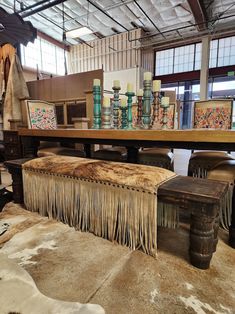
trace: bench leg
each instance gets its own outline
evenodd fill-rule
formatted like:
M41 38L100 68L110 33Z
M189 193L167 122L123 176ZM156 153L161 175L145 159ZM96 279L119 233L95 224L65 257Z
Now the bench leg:
M5 164L8 170L12 177L12 182L13 196L13 200L15 203L22 204L24 203L23 188L22 169L22 163L28 160L24 159L20 159L18 160L11 161L7 161L3 164Z
M13 201L18 204L23 204L24 202L23 192L23 188L22 171L18 169L15 171L9 171L12 176L12 183L13 197Z
M218 213L214 221L213 230L214 228L214 239L213 248L213 252L216 252L216 248L218 243L218 236L219 226L220 220L219 213Z
M214 231L214 226L215 218L206 216L198 216L192 213L191 217L190 238L190 256L191 264L196 267L202 269L209 269L210 263L214 249L215 240L214 237L215 232Z

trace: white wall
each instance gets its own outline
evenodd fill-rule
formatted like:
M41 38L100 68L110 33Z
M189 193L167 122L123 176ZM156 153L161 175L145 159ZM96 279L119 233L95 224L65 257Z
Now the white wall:
M139 67L134 67L136 68L132 68L118 71L106 72L104 72L104 90L112 91L113 83L114 80L119 80L120 82L121 88L120 93L125 95L127 87L127 83L129 83L133 84L133 88L135 93L139 89L140 79L140 71Z

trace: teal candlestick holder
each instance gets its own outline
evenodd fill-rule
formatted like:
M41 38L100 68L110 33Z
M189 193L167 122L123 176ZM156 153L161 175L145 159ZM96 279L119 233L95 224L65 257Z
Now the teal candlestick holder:
M119 92L121 88L117 86L113 86L112 88L114 92L113 99L113 110L112 125L114 129L118 129L119 127Z
M101 127L101 87L97 85L98 86L94 85L96 86L93 86L93 97L94 103L93 112L94 116L93 123L93 129L100 129Z
M121 129L127 129L128 125L127 112L128 107L126 106L120 106L121 112Z
M134 95L135 97L135 93L133 92L126 92L125 95L127 96L127 100L128 114L128 122L127 129L133 129L132 120L132 99Z
M151 87L152 81L150 80L144 80L144 84L143 82L144 88L143 103L142 120L142 127L145 129L149 129L151 124L151 98L152 94Z

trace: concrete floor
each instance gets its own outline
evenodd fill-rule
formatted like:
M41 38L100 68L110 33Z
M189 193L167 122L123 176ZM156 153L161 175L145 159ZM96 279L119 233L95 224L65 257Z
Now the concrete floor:
M235 313L235 274L234 270L235 260L235 250L228 246L227 242L228 234L221 229L217 250L212 259L210 269L206 270L199 270L190 264L188 251L189 247L188 225L181 225L180 229L159 228L158 237L158 253L156 259L139 251L132 251L126 247L108 241L90 234L77 231L63 224L24 210L20 206L9 203L0 215L0 225L8 224L8 229L0 238L0 314L12 312L25 314L63 313L50 311L45 309L40 310L40 296L36 295L34 289L32 296L27 286L36 284L41 293L48 297L69 302L76 302L94 304L101 306L107 314L145 314L167 313L230 314ZM17 275L22 273L23 269L27 272L27 280ZM96 314L101 312L95 310L91 312L82 310L82 313ZM25 306L25 299L28 307L32 303L34 307L29 310ZM76 311L66 312L64 309L63 314L80 313ZM29 275L34 279L29 279Z

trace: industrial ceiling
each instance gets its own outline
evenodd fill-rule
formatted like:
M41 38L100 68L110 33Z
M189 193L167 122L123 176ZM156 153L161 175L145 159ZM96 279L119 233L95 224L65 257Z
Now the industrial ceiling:
M35 0L1 0L1 7L10 13L16 12L25 20L29 21L40 31L60 41L70 45L86 42L97 39L132 30L135 28L143 28L141 43L145 46L153 46L159 43L185 39L208 34L230 31L235 29L235 0L102 0L98 1L92 0L51 0L47 1L43 0L39 1ZM66 32L83 26L89 27L94 33L79 38L71 39L66 37Z

